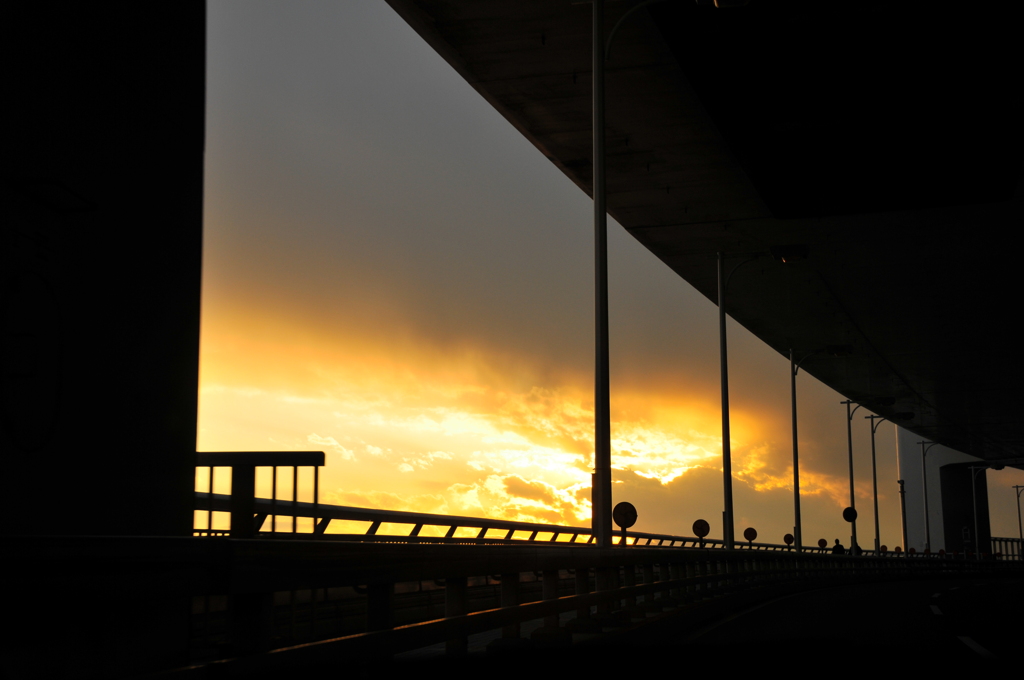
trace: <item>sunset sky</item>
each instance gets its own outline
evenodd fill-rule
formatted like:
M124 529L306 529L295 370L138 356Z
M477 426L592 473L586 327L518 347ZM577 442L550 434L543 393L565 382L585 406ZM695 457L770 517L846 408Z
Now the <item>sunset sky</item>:
M381 0L284 3L209 1L205 218L199 450L324 450L327 455L321 498L329 503L581 525L589 525L593 434L593 254L591 201L478 95ZM636 530L688 534L693 520L704 517L720 537L722 504L720 405L716 308L613 222L609 224L614 498L632 502L640 512ZM788 361L729 321L737 534L750 525L769 543L793 528ZM799 379L800 438L805 543L850 536L840 511L849 503L844 398L802 373ZM893 427L884 423L878 437L882 543L900 543ZM870 446L863 408L853 422L861 544L872 544ZM1005 481L990 472L995 535L1016 535L1016 514L1004 521L994 507Z

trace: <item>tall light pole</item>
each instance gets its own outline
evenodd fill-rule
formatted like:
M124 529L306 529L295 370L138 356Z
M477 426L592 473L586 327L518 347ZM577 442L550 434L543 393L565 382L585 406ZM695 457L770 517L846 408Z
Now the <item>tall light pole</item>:
M924 504L924 514L926 535L925 550L930 552L930 522L928 502L926 456L928 450L938 443L934 442L921 441L917 443L922 446L922 476Z
M1021 548L1024 549L1024 526L1021 525L1021 492L1024 492L1024 485L1018 484L1013 484L1014 491L1017 492L1017 532L1021 539ZM1024 559L1024 550L1021 550L1021 558Z
M1018 560L1024 560L1024 526L1022 526L1021 518L1020 499L1022 491L1024 491L1024 486L1020 485L1015 485L1012 487L1016 493L1018 520L1020 542L1021 542L1018 547Z
M595 465L592 486L592 529L599 547L611 547L613 541L610 433L610 403L608 298L607 217L605 171L605 64L615 35L628 17L642 8L665 0L644 0L628 10L619 18L606 39L604 35L604 0L592 0L592 90L593 186L595 250ZM731 7L745 5L748 0L714 0L715 7ZM731 478L730 474L727 505L731 520Z
M804 356L798 363L795 359L794 349L790 348L790 359L792 431L794 504L794 532L796 553L802 552L802 527L800 497L799 474L798 437L797 412L796 377L800 366L806 359L823 350L815 350Z
M794 532L796 553L802 552L802 530L800 500L798 442L796 383L796 376L800 365L795 361L794 350L790 347L791 399L792 427L793 468L794 504Z
M722 397L722 438L724 495L723 530L724 547L731 550L734 546L734 533L731 455L731 440L728 371L725 294L729 282L732 276L741 265L756 260L756 255L736 265L726 277L724 271L725 254L718 251L717 258L718 290L718 306L720 341L721 391Z
M871 450L873 493L874 525L875 530L874 549L877 555L880 548L880 535L878 505L878 494L876 464L876 457L875 434L879 425L887 420L885 417L876 415L865 416L866 419L870 419L871 437Z
M900 443L899 430L898 426L894 426L897 469L897 473L899 489L901 512L902 545L905 554L909 554L906 506L906 500L905 481L902 474L902 468L900 452Z
M851 405L855 403L851 400L845 400L840 404L845 404L847 408L848 459L849 465L850 507L855 510L855 494L853 456L852 445L852 420L853 414L863 405L859 404L851 410ZM857 540L856 519L854 514L854 519L850 522L851 526L851 549L850 554L857 554L857 548L858 544ZM876 540L876 551L879 543Z
M592 0L592 90L594 235L595 239L595 469L592 491L592 528L598 547L607 548L612 546L610 423L609 336L608 309L607 240L604 135L604 71L605 53L603 0Z
M972 485L972 510L974 529L974 535L972 543L974 548L975 558L980 559L981 548L978 530L977 504L976 491L976 478L979 471L987 470L991 466L968 466L972 473L971 477Z
M802 363L812 356L824 351L837 357L844 356L851 352L851 348L847 346L830 346L812 351L802 357L799 361L795 361L795 351L790 347L791 406L792 418L793 471L794 483L794 532L796 551L802 553L802 527L800 507L799 468L797 414L796 380L797 374Z

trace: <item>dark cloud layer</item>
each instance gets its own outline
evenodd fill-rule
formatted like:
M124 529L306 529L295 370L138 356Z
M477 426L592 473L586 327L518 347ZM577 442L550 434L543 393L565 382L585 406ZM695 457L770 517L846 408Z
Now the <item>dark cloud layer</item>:
M423 348L425 355L441 357L480 356L493 363L493 375L480 380L506 381L519 392L589 384L593 353L591 202L442 61L382 2L252 2L209 2L209 43L204 331L229 324L249 338L274 337L288 327L293 337L309 336L311 347L357 342L380 347ZM615 224L610 226L612 389L650 395L651 402L680 398L715 406L719 400L716 309ZM730 333L734 413L752 425L737 449L762 447L771 474L785 474L789 461L788 362L732 323ZM845 414L838 395L801 374L800 391L802 466L807 473L843 479L846 474ZM641 519L678 532L679 519L703 516L714 524L721 510L721 485L705 470L692 472L667 485L634 476L624 478L625 488L644 498ZM764 524L768 536L786 529L792 501L784 489L755 492L739 484L737 512ZM834 534L844 527L834 520L836 501L808 498L807 526L820 520ZM857 478L869 479L866 425L857 417ZM881 475L891 496L895 477L891 441L883 445Z

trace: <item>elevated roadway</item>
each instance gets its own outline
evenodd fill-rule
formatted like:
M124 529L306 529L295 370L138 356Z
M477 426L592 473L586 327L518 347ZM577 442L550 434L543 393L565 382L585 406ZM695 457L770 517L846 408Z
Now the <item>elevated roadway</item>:
M1020 467L1024 440L1022 369L1015 328L1018 254L1011 237L1024 223L1022 104L1009 9L938 3L899 9L884 3L758 2L732 10L682 0L646 4L622 20L608 51L606 83L607 211L636 238L706 297L717 302L716 253L724 252L730 266L755 255L760 260L739 270L728 288L727 313L778 352L808 357L804 369L855 402L882 400L872 408L924 438L979 457ZM470 4L453 0L388 0L389 4L486 99L583 191L591 193L591 4L566 0L495 0ZM606 1L607 31L641 2ZM829 346L851 351L840 360L821 350Z

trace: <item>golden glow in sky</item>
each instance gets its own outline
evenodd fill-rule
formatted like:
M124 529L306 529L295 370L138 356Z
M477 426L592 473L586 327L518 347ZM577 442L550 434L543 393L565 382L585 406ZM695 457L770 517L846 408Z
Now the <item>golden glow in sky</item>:
M593 261L590 201L381 2L209 3L204 263L199 450L324 450L328 456L321 487L324 503L583 525L589 522L592 455ZM615 500L629 500L639 509L637 530L687 535L698 516L710 521L713 537L721 534L722 486L716 308L613 222L609 222L613 470ZM763 541L776 542L793 526L788 361L729 321L736 529L754 526ZM804 374L799 378L801 473L805 541L849 536L840 514L847 501L845 410L839 395ZM899 516L891 433L879 441L883 542L898 543ZM867 433L855 431L858 507L868 507L871 491Z
M422 344L373 342L341 337L326 339L267 321L253 324L228 315L204 319L202 348L200 450L324 450L328 457L321 484L321 500L326 503L574 525L589 525L593 438L593 415L589 375L564 375L553 385L523 383L523 374L539 374L533 359L463 347L453 352ZM653 489L689 493L683 479L701 471L702 496L717 496L721 475L720 420L714 393L684 395L622 390L613 392L613 462L617 496ZM792 468L772 464L773 447L758 437L766 428L753 416L741 411L734 413L734 482L754 493L789 492ZM843 505L844 480L807 469L801 476L806 497L825 496L830 504ZM645 520L645 530L688 534L679 522ZM256 338L245 331L253 326L275 329Z

